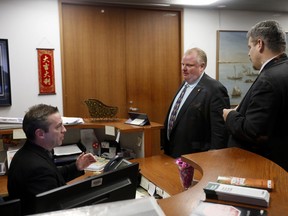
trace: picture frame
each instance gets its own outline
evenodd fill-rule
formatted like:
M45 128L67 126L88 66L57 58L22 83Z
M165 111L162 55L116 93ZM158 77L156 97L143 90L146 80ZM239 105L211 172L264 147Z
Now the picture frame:
M11 106L11 94L10 75L9 60L8 43L8 39L0 39L0 106Z
M247 31L240 31L218 30L217 33L217 54L216 79L222 83L227 89L229 95L231 107L235 107L239 104L258 75L258 71L254 70L250 61L248 54L249 50L248 49Z

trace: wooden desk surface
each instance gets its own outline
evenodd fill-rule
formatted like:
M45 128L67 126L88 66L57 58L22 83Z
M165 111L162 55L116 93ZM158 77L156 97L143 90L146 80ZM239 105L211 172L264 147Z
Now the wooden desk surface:
M170 157L166 155L162 154L163 155L158 155L145 158L138 158L130 161L133 162L138 162L140 169L140 173L146 178L154 184L164 190L170 195L175 195L180 193L184 191L180 180L179 171L174 158ZM199 171L195 170L194 176L194 180L199 180L202 176Z
M4 176L0 176L0 196L4 197L7 196L8 196L7 181L7 175L2 175Z
M102 128L106 126L112 126L118 129L123 132L140 132L146 130L157 129L155 130L163 128L163 124L156 123L154 122L150 122L150 125L142 126L137 126L128 124L124 124L127 119L118 119L114 121L91 121L94 119L89 118L85 118L83 119L85 123L81 124L71 125L65 125L66 128ZM0 130L0 134L11 134L13 133L13 129L15 129L17 128L13 128L11 129L2 129ZM22 126L23 125L19 126L22 127Z
M275 182L275 189L270 194L270 205L267 209L269 216L287 215L288 209L287 201L288 199L288 173L283 169L274 163L260 156L244 150L236 148L228 148L226 149L209 151L207 152L184 155L183 160L189 163L201 172L203 175L202 179L194 186L190 188L186 191L165 199L159 200L158 203L167 216L174 216L176 215L187 216L191 214L193 208L198 204L200 200L205 200L205 194L203 189L209 181L216 181L218 175L229 176L250 177L254 178L273 179ZM246 207L250 205L242 205Z

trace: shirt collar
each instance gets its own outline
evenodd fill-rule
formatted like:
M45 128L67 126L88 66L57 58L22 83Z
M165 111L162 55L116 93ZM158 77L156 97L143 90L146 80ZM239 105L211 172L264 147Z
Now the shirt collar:
M278 55L277 55L269 59L262 65L260 70L259 73L260 74L263 69L269 62L278 57L284 55L282 54Z

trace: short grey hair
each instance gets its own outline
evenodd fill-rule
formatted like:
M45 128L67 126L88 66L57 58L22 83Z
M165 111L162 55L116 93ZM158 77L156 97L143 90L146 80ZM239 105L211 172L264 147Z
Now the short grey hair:
M195 52L197 53L197 61L199 64L204 63L206 68L207 64L207 56L205 52L201 49L196 47L193 48L189 49L184 53L184 56L189 55Z
M262 21L253 26L248 32L247 35L248 40L251 36L251 39L254 44L256 43L258 39L262 39L267 47L269 49L274 52L285 52L286 48L286 35L285 31L282 30L282 28L278 22L273 20L268 20L266 21Z

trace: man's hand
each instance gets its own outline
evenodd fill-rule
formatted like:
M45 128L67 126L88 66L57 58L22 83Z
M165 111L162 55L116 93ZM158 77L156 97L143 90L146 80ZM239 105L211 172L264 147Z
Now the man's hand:
M88 167L91 164L95 162L96 162L96 160L95 156L94 156L90 153L84 153L84 152L80 155L79 156L76 161L76 165L78 170L81 171Z
M236 110L238 106L234 107L236 108L230 109L223 109L223 116L225 122L228 115L231 111L236 111Z

